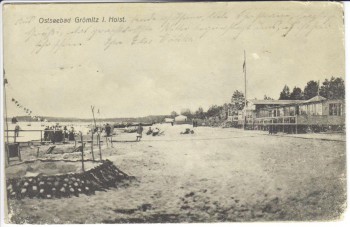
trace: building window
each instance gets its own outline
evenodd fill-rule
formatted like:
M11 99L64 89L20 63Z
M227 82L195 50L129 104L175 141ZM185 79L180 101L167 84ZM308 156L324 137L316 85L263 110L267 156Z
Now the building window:
M284 112L285 116L290 116L290 111L289 107L285 107Z
M279 107L280 115L281 116L285 116L284 113L284 108L282 106L280 109Z
M303 115L307 115L307 106L305 105L301 105L299 109L300 110L300 114Z
M291 106L289 110L290 110L290 116L295 116L295 114L296 108L293 106Z
M271 110L269 110L269 117L273 117L273 111Z
M333 103L329 104L329 115L332 116L341 116L342 114L342 104L340 103Z
M320 103L316 104L315 105L315 114L318 115L322 115L322 104Z

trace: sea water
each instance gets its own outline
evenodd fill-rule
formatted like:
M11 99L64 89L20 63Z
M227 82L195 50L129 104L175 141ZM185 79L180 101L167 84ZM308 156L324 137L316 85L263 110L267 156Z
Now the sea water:
M17 124L20 128L19 135L16 139L16 142L26 142L35 140L40 141L41 139L41 135L42 133L42 138L44 138L44 130L48 125L49 127L59 125L63 129L65 125L67 128L67 130L71 130L71 127L73 127L75 132L81 132L85 135L90 131L93 124L92 122L19 122L15 124L8 122L8 130L9 128L8 137L8 141L10 142L14 142L14 136L15 134L13 130L14 130ZM6 142L7 140L6 125L4 127L5 130L4 135L4 141ZM40 131L26 131L28 130L42 130Z

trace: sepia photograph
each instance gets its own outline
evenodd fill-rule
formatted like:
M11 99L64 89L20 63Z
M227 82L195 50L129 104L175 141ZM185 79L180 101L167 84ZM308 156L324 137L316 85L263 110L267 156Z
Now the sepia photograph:
M345 44L344 5L340 2L187 2L42 3L13 3L4 1L2 5L2 49L3 59L1 173L1 193L6 224L88 224L285 222L340 222L347 210L345 64Z

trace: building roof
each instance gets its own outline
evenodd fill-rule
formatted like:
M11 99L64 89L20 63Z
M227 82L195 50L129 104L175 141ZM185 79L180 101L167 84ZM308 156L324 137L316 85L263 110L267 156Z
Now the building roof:
M254 100L247 100L254 105L275 105L286 106L295 104L312 103L317 102L321 102L327 100L327 99L319 95L316 96L308 100Z
M322 101L327 100L327 99L319 95L316 96L308 100L304 101L304 103L318 102Z
M178 115L180 116L176 116L175 119L180 119L187 118L187 117L183 115Z
M295 104L304 102L304 100L247 100L250 102L254 105L282 105Z

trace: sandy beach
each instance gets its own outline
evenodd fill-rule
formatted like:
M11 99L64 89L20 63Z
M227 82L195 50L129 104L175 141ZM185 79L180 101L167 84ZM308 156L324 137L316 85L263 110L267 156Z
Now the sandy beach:
M99 192L91 196L82 195L63 199L36 199L10 200L11 223L120 223L171 222L218 222L292 220L325 220L340 218L344 209L345 197L345 142L339 140L346 135L338 134L336 140L308 136L301 138L290 136L268 135L264 132L246 131L231 128L227 129L203 127L194 128L195 133L191 135L179 135L187 126L158 125L165 135L156 137L144 135L142 142L115 142L114 148L103 146L103 159L109 159L119 168L131 176L135 176L136 180L125 182L122 186ZM117 139L133 141L135 134L122 134ZM92 155L86 152L86 156Z

